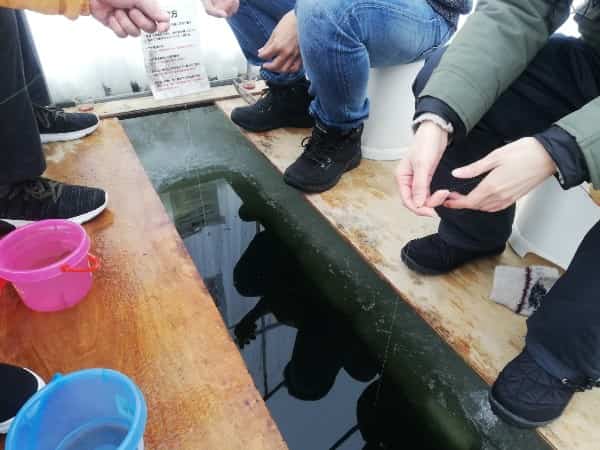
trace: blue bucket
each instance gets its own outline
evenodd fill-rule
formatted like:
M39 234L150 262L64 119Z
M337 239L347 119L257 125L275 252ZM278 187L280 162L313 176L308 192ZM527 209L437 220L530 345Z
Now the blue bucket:
M25 404L16 417L9 431L6 442L5 450L143 450L143 435L147 418L147 407L142 394L136 385L126 376L116 371L105 369L91 369L77 372L65 376L57 375L50 384L36 394Z

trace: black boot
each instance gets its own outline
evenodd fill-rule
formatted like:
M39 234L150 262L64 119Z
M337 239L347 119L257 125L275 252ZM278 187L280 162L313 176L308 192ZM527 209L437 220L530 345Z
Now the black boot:
M267 131L279 128L289 127L300 128L311 128L315 122L309 114L309 106L312 99L308 92L309 84L307 80L302 80L293 84L282 86L275 85L268 83L268 89L255 104L248 106L235 108L232 112L231 119L237 125L249 131L258 132Z
M305 192L312 193L323 192L335 186L345 172L349 171L359 166L361 161L361 139L363 127L344 132L327 128L318 122L313 130L312 136L303 140L304 153L285 171L284 178L286 183Z
M526 348L525 350L505 367L494 384L489 395L490 404L494 413L509 424L522 428L533 428L545 425L560 417L576 391L584 391L598 386L598 380L579 380L575 382L565 379L561 380L551 375L538 365Z
M505 245L492 250L476 251L451 246L441 239L440 234L433 234L420 239L416 239L411 241L402 249L401 256L402 261L412 270L419 273L427 275L437 275L447 273L467 263L480 258L501 254L505 250Z

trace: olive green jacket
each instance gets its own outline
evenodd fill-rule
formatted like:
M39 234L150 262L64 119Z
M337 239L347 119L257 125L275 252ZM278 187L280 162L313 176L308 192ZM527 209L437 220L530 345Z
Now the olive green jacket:
M545 44L552 33L566 21L569 16L572 0L479 0L476 10L455 38L421 94L421 98L429 96L443 101L457 114L464 124L467 132L472 129L506 89L523 71ZM591 180L596 188L600 188L600 96L556 123L575 138L585 157ZM576 11L576 19L583 39L600 53L600 0L590 0Z

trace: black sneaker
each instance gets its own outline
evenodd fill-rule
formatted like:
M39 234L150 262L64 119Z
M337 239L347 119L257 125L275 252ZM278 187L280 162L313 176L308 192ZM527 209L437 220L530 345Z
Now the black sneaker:
M360 165L361 159L361 139L363 128L362 126L353 130L345 132L329 129L318 123L313 129L312 136L303 140L304 153L284 172L284 179L286 183L304 192L313 193L323 192L335 186L345 172L352 170Z
M107 207L107 194L99 189L70 185L42 178L6 186L0 186L0 224L4 224L1 228L7 227L14 229L38 221L48 219L67 219L80 224L87 222L98 216Z
M37 121L42 143L46 143L62 141L68 141L82 138L92 133L99 127L100 121L96 115L87 113L66 113L61 109L34 105L34 113Z
M507 423L522 428L533 428L543 426L560 417L576 391L584 391L598 386L598 380L591 380L579 385L573 383L566 379L561 380L551 375L538 365L526 349L505 367L494 384L489 395L490 404L495 414Z
M44 382L38 375L27 369L4 364L0 364L0 381L1 385L0 392L0 434L6 434L19 410L31 397L45 386Z
M256 103L248 106L235 108L232 112L231 119L237 125L249 131L256 132L270 131L274 129L287 127L302 128L311 128L314 124L314 120L309 114L309 106L312 99L308 93L309 83L305 80L290 85L280 86L268 84L268 89Z
M504 245L493 250L479 251L469 250L451 246L441 239L438 234L433 234L423 238L412 240L401 250L401 259L410 269L416 272L427 275L437 275L447 273L465 264L480 258L498 255L502 253L505 249Z

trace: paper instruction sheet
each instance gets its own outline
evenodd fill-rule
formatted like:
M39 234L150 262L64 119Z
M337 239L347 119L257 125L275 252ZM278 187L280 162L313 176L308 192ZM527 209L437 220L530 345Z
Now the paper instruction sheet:
M158 100L184 96L207 90L210 86L203 60L200 37L200 0L163 0L160 5L171 15L171 27L167 33L144 34L143 41L143 46L145 65L153 95Z

